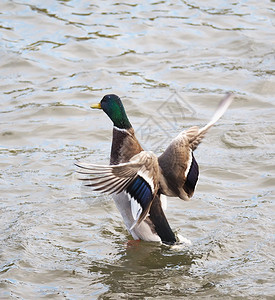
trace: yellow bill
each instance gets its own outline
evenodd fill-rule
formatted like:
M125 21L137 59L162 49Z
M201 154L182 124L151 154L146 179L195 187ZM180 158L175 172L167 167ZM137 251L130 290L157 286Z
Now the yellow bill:
M97 104L92 104L90 107L94 109L102 109L101 104L99 103Z

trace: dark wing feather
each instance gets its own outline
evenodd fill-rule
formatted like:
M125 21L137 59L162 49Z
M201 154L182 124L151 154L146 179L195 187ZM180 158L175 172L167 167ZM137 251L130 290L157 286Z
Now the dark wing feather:
M131 203L132 214L135 221L131 228L132 229L136 224L141 222L146 216L150 208L154 195L152 190L149 184L148 183L142 176L138 175L137 178L130 183L126 190L126 193L128 193L131 199L135 199L132 201L137 201L137 203Z

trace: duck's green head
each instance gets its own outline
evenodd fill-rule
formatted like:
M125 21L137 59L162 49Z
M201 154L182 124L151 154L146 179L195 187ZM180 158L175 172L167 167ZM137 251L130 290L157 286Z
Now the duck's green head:
M115 126L121 129L128 129L132 127L130 122L129 121L122 103L120 98L116 95L112 94L108 94L103 97L101 101L97 104L91 105L91 108L99 109L103 109L103 110L109 117L112 121L114 125Z

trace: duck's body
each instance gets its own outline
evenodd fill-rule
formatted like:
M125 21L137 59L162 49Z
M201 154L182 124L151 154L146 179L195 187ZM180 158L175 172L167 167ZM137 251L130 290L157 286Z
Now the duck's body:
M151 152L144 151L135 136L134 130L128 119L121 101L119 97L115 95L106 95L99 104L91 106L94 108L102 108L114 123L112 144L110 162L110 166L105 166L81 163L76 164L83 169L80 173L88 175L97 175L94 177L83 178L93 182L87 185L92 187L96 190L113 194L114 201L123 218L125 224L128 230L134 239L139 239L147 241L160 242L168 244L173 244L178 240L171 229L163 211L161 198L165 195L170 196L176 196L184 200L188 200L193 194L198 178L199 172L198 165L194 157L193 152L197 147L206 132L223 114L232 101L230 94L223 100L214 116L208 124L200 130L198 127L193 127L179 134L171 143L163 154L158 158Z
M129 199L129 195L124 191L117 194L112 194L117 208L121 214L127 229L134 239L140 239L146 241L160 242L162 241L166 243L172 244L176 242L176 238L175 235L171 229L163 211L163 210L160 198L165 196L156 195L153 200L149 213L145 219L141 221L139 225L132 227L135 222L134 218L133 218L131 201ZM110 160L110 165L116 165L129 162L132 157L143 151L135 135L133 127L126 130L114 126Z

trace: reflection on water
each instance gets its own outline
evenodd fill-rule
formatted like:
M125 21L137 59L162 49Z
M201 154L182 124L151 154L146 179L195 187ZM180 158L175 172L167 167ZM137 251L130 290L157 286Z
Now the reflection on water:
M38 299L42 298L67 299L104 299L151 298L166 299L171 297L232 299L230 298L267 299L274 296L274 142L274 92L274 1L178 1L102 2L80 1L5 1L0 2L0 93L0 231L0 298ZM192 201L186 202L171 197L168 203L167 216L173 229L192 241L193 245L187 248L172 248L150 243L127 244L129 236L111 198L94 193L82 187L75 176L74 159L103 163L109 162L111 123L103 113L89 110L89 105L100 100L106 93L115 93L121 96L131 121L146 149L161 153L169 141L183 129L195 125L203 126L207 123L222 96L229 91L235 93L235 100L221 120L211 130L195 153L201 171L197 189ZM175 95L182 100L183 107L179 108Z
M102 298L120 296L123 298L127 295L127 297L149 297L154 293L154 297L169 295L184 295L193 294L187 284L192 278L190 271L191 266L195 259L201 256L197 254L192 254L187 250L174 250L164 246L141 242L133 245L124 246L119 253L119 259L113 262L107 261L95 262L89 267L89 271L95 275L99 276L99 281L108 287L108 291L102 295ZM178 281L180 277L182 282ZM203 288L201 286L196 289Z

